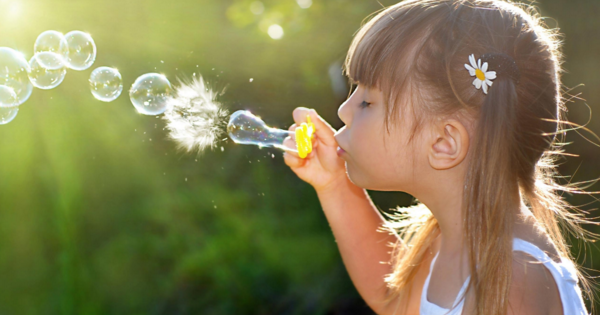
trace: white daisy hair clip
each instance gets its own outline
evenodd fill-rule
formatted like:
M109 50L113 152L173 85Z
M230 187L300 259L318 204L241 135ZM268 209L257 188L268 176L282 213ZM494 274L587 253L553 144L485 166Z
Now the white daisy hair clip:
M485 94L488 94L488 89L492 86L493 82L492 81L497 78L498 75L505 75L511 79L516 85L520 79L520 71L514 59L508 55L499 53L489 53L481 56L481 58L476 60L473 53L469 57L470 65L466 64L464 65L471 76L475 77L473 84L477 89L482 89ZM496 70L492 72L489 68Z

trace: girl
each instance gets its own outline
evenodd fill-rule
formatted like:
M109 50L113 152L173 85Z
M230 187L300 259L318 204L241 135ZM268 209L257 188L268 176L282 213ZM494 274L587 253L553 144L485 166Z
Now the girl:
M293 113L295 123L292 130L310 115L317 128L313 152L303 160L290 151L284 154L285 162L297 175L315 188L352 281L365 301L377 314L587 314L579 284L591 293L589 285L575 266L558 224L560 218L577 236L594 235L580 228L579 223L589 223L581 213L574 213L556 191L583 192L573 185L561 186L554 181L556 156L562 152L557 134L563 133L564 101L560 93L561 56L557 34L543 25L538 14L529 7L499 0L408 0L383 10L361 28L352 43L343 69L356 89L337 111L345 125L337 132L313 110L298 107ZM365 189L408 192L420 202L385 220L368 197Z

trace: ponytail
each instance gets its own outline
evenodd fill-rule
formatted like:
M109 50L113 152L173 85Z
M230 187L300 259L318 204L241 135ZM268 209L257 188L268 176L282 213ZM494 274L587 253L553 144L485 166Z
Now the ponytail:
M471 280L467 292L472 288L481 299L476 299L476 314L486 314L486 310L497 309L504 315L507 311L507 303L511 279L512 251L512 225L514 217L511 209L517 201L506 196L518 196L517 172L511 155L518 154L515 138L518 133L518 126L515 126L518 98L514 80L507 76L498 74L482 105L475 134L474 145L470 147L471 163L467 172L465 182L463 216L465 220L464 228L467 246L471 248L470 259Z

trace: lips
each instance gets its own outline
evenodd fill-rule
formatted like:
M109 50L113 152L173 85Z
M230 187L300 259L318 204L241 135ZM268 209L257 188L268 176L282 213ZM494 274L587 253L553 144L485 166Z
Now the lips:
M341 157L346 154L346 151L342 148L341 144L343 141L342 136L342 132L345 128L345 126L344 125L334 136L334 137L337 143L338 143L337 152L338 157Z

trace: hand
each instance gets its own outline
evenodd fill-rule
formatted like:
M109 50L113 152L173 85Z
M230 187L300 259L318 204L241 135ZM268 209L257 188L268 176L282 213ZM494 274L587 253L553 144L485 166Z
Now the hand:
M337 156L337 149L338 145L334 137L335 130L321 117L317 114L315 110L302 107L298 107L293 112L293 116L295 123L288 129L293 132L296 127L301 125L309 114L315 127L312 152L308 154L306 158L300 158L296 152L288 151L284 152L284 161L300 178L313 186L317 192L327 190L333 188L338 184L348 180L345 167L345 161ZM284 146L296 149L295 137L293 135L292 138L288 137L284 142Z

